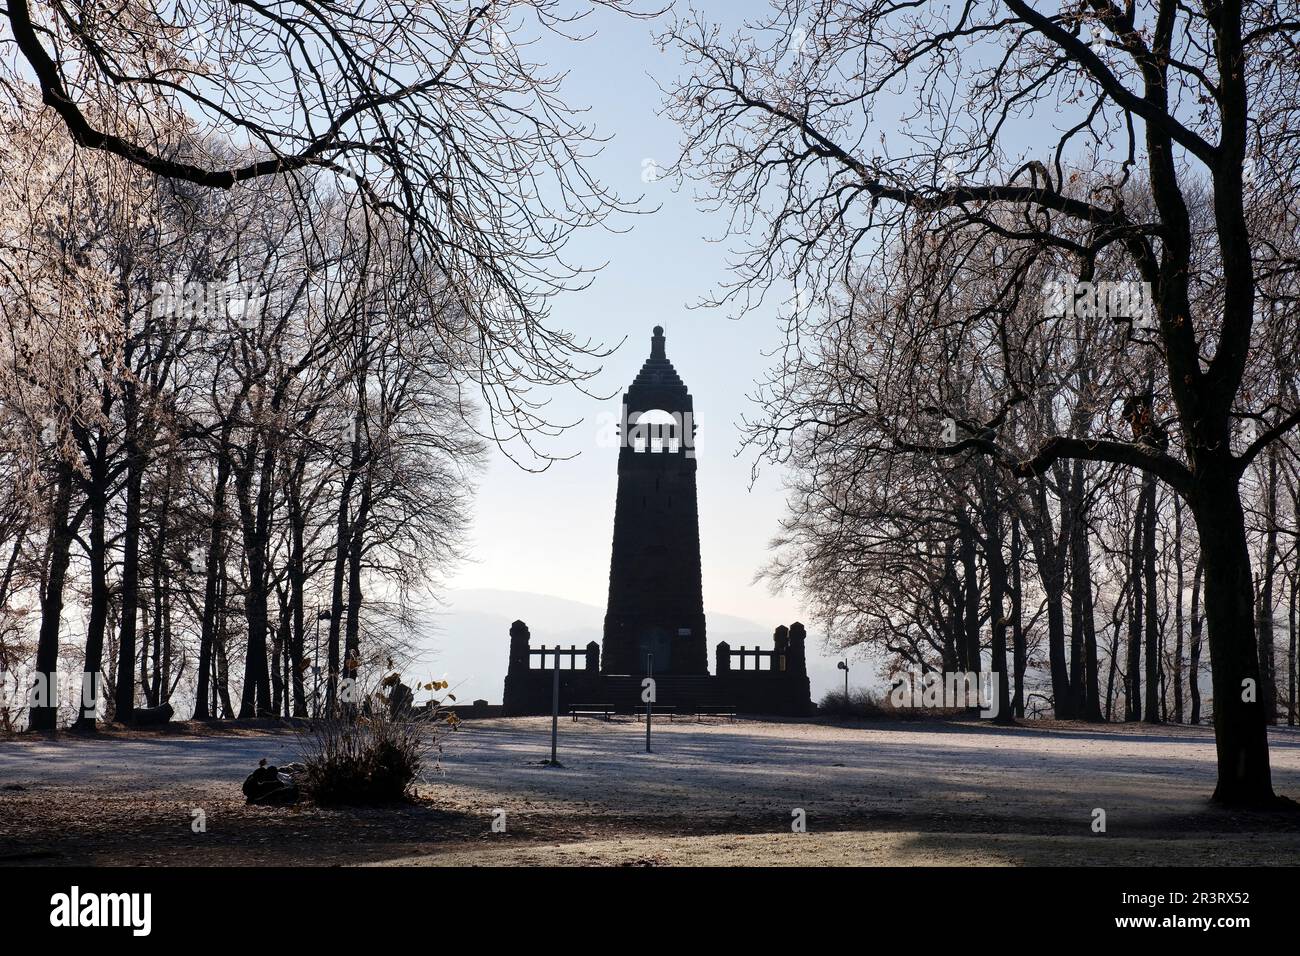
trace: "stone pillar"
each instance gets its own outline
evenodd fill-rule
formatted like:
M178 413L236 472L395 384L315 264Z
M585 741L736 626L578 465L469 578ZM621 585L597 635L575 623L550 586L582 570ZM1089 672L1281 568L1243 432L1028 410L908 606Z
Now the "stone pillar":
M585 667L588 672L597 672L599 669L599 664L600 648L598 643L593 640L586 645L586 660Z
M773 649L775 653L773 669L783 671L787 670L788 666L789 642L789 630L782 624L776 628L773 637Z
M797 622L790 626L788 634L789 644L787 669L800 676L806 676L806 653L805 648L806 632L804 627L801 623Z
M715 672L718 677L730 673L730 647L728 642L722 641L717 645L715 653L716 657L715 666Z
M504 683L503 700L503 713L507 716L527 715L535 706L530 698L529 686L530 674L529 668L530 658L529 652L530 632L524 621L516 620L510 627L510 648L508 668Z
M511 640L510 645L509 670L527 670L529 666L529 651L530 633L526 624L522 620L517 620L511 625L509 633Z

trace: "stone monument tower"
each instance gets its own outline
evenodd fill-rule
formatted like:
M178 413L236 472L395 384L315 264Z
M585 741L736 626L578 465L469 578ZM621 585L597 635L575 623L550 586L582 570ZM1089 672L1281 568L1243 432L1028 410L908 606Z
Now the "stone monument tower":
M653 329L650 356L624 395L608 605L604 624L602 671L608 674L645 674L647 655L652 653L655 674L707 675L707 646L702 598L692 397L666 356L663 327Z

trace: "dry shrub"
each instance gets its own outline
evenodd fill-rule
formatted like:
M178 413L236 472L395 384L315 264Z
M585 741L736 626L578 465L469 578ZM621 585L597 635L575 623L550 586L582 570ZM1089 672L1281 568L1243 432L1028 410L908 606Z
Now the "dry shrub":
M361 706L346 707L343 714L313 722L300 733L305 768L302 784L318 804L368 804L398 801L410 798L412 787L427 770L437 767L438 731L442 725L456 726L455 713L443 710L436 701L426 710L415 712L404 706L394 708L392 694L380 692L369 695ZM381 686L389 691L401 686L400 681L386 679ZM442 689L446 684L425 684L428 689Z
M847 697L843 691L830 691L819 701L817 713L823 716L861 718L877 718L895 715L898 713L879 700L870 691L863 689L856 689L851 691Z

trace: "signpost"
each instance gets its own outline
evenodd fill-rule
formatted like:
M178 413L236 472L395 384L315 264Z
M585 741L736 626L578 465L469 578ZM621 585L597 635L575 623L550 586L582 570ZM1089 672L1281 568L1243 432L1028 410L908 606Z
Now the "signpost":
M559 645L556 646L553 676L553 706L551 766L558 766L557 755L560 676L560 662Z
M644 696L646 697L646 752L651 754L651 735L652 713L655 696L653 678L653 654L647 654L647 692Z

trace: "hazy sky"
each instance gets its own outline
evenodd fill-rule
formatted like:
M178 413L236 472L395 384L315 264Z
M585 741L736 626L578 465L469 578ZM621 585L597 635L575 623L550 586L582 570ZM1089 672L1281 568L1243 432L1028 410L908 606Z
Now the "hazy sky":
M763 309L735 322L722 310L691 308L728 278L728 247L716 241L726 227L726 211L709 212L699 200L696 184L644 180L648 167L669 165L677 158L679 130L659 112L663 99L655 80L669 87L683 69L676 49L661 51L652 39L657 24L597 10L585 23L596 36L580 43L548 38L531 48L535 59L568 73L566 101L587 108L598 135L613 137L590 167L601 181L627 199L642 195L649 215L626 218L627 234L592 232L577 236L567 252L579 262L608 264L589 289L555 301L554 324L611 343L628 339L606 365L593 390L614 397L602 403L571 391L554 395L554 416L585 421L547 447L555 454L578 454L541 475L525 473L496 452L482 481L472 533L473 562L462 567L450 581L452 588L527 591L605 608L616 484L617 448L600 446L603 416L617 415L620 395L649 354L651 329L658 323L666 327L667 355L693 394L696 417L701 550L706 615L728 615L756 622L755 641L769 641L775 625L801 620L810 625L810 675L815 699L842 679L820 633L795 594L774 595L753 577L769 558L768 544L785 509L780 470L766 465L751 488L752 450L741 450L738 421L758 410L747 398L772 361L768 355L781 343L779 294L770 296ZM877 100L871 133L906 151L917 145L899 139L914 105L909 94L895 89ZM1045 126L1073 126L1072 107L1049 106L1042 116L1032 111L1003 133L1003 146L1029 155ZM709 19L729 29L768 10L759 0L709 0L703 6ZM852 685L879 687L877 658L854 661ZM454 604L438 639L450 659L456 657ZM546 642L547 621L528 620L536 644Z
M597 394L617 393L605 403L572 392L555 394L555 418L584 418L583 423L546 446L557 454L579 453L541 475L525 473L496 451L480 487L472 534L474 562L463 567L450 582L454 588L497 588L550 594L604 607L606 601L615 494L617 448L599 447L602 415L617 415L619 396L648 356L652 326L665 326L668 356L694 395L697 425L699 510L706 612L728 613L766 623L769 629L802 617L794 596L773 596L751 580L766 559L766 547L783 508L779 473L767 469L750 489L751 452L739 455L738 420L751 407L745 397L769 362L762 354L780 341L775 309L735 322L719 311L688 308L726 276L726 248L709 240L721 234L720 215L702 212L689 183L675 193L672 181L645 182L642 175L651 164L667 165L677 156L676 126L657 114L661 98L653 78L669 79L679 71L676 52L661 53L651 40L653 24L599 12L587 22L598 31L594 39L578 43L549 40L533 49L554 67L570 71L565 93L570 104L587 105L598 133L614 137L591 167L604 183L628 199L644 193L644 206L658 212L624 220L628 234L591 233L575 238L568 255L586 263L609 261L590 289L556 300L553 323L613 344L628 337L594 384ZM710 3L711 16L727 5ZM529 622L537 634L545 622Z
M625 219L626 234L594 232L576 236L567 253L579 262L608 263L590 288L555 301L554 324L612 344L627 338L594 384L596 393L613 395L604 403L571 391L554 395L555 419L583 419L583 423L547 447L555 454L578 454L541 475L525 473L495 451L478 496L471 546L474 559L449 580L453 589L495 589L553 596L603 609L606 602L616 484L617 448L601 446L602 423L619 411L619 396L647 358L653 326L665 326L667 355L693 394L696 418L701 552L706 617L727 615L755 622L752 638L767 643L776 625L801 620L810 626L809 668L814 699L842 680L817 628L795 594L773 595L753 578L770 558L768 545L785 510L780 470L765 466L751 488L752 450L741 450L738 421L759 411L747 398L769 367L782 337L778 311L790 293L771 295L763 309L734 322L723 310L692 308L728 279L728 247L720 242L728 211L709 212L699 200L697 185L665 179L647 182L647 168L671 165L677 157L680 131L660 112L663 98L656 81L670 88L683 69L676 49L660 50L652 38L659 25L598 10L584 24L595 37L578 43L547 37L531 49L534 58L568 74L564 97L572 106L585 106L598 134L612 139L589 167L601 181L627 199L644 194L643 206L653 214ZM464 596L459 644L454 600L449 614L435 617L437 635L426 647L472 692L498 699L497 665L481 655L496 648L468 636L484 595ZM873 105L869 140L882 139L887 154L905 155L935 139L924 118L915 117L914 93L906 86L881 95ZM999 137L1015 165L1043 152L1044 130L1072 128L1082 117L1077 105L1049 102L1018 117ZM759 0L706 0L706 16L729 32L744 18L765 17L768 7ZM852 685L880 688L878 655L853 661ZM546 643L548 621L527 620L536 643ZM538 618L564 616L535 602L502 600L531 607ZM493 614L516 616L512 608L492 608Z

